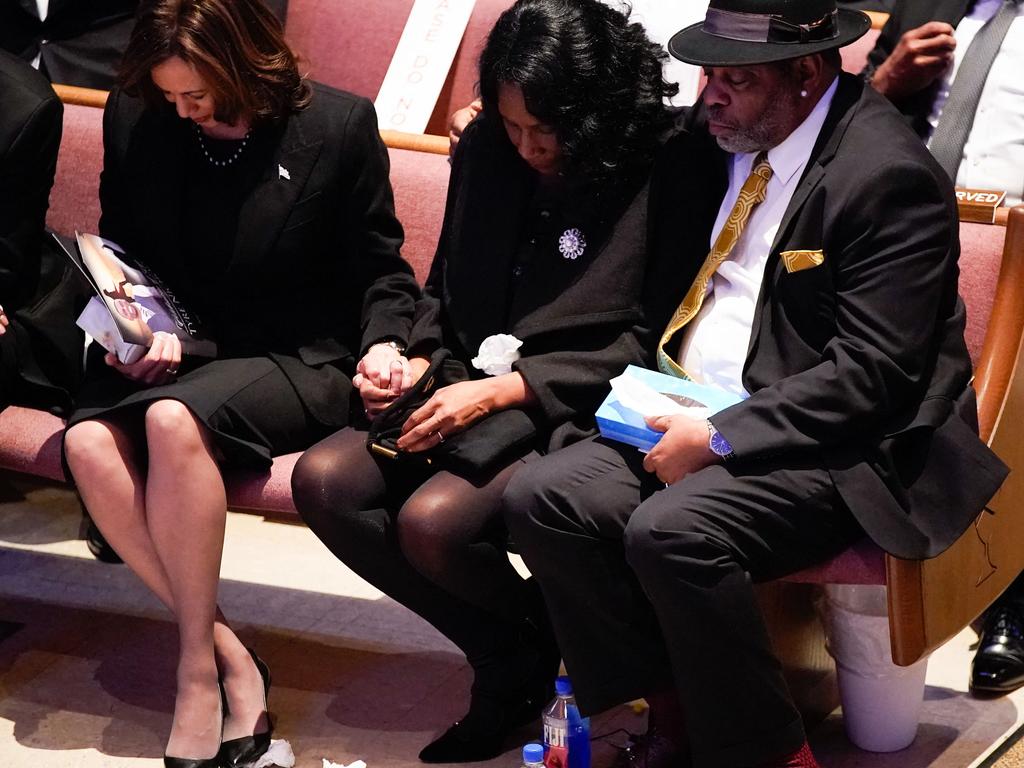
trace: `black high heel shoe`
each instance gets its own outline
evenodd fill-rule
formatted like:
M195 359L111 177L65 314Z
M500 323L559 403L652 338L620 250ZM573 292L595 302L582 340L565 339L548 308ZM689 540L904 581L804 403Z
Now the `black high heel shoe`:
M235 768L255 761L269 749L273 728L268 711L267 702L271 680L268 666L258 656L251 648L247 649L263 681L264 691L264 711L267 719L268 727L266 731L229 740L222 743L219 755L221 768ZM172 768L208 768L205 766L175 766Z
M213 757L207 758L182 758L169 756L165 754L163 760L165 768L222 768L222 755L223 743L221 747ZM224 720L227 708L226 703L226 698L222 687L220 687L221 701L220 714L221 734L223 734Z

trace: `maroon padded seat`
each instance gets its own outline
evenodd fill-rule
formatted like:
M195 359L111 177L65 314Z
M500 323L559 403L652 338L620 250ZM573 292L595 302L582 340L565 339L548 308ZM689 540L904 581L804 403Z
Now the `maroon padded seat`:
M100 173L103 161L102 128L103 109L66 103L64 107L63 130L54 185L51 192L47 223L49 228L61 234L71 236L75 231L97 233L100 208L98 194Z
M413 0L375 0L369 3L331 0L291 0L285 29L288 42L302 59L301 66L313 79L375 100L413 5ZM455 59L427 132L444 134L449 113L474 99L477 77L477 59L485 39L500 13L512 4L512 0L477 0Z
M43 411L15 406L11 406L0 412L0 468L60 481L65 480L60 458L60 444L64 423L62 419Z
M444 212L450 167L447 156L405 149L388 148L391 165L391 181L394 192L396 214L405 231L405 242L401 254L413 267L421 285L426 279L436 248Z

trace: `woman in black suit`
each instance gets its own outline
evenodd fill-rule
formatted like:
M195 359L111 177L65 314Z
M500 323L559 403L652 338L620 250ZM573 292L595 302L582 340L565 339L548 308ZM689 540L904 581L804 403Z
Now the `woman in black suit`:
M157 333L146 357L128 366L94 348L83 390L65 436L65 457L91 516L117 552L176 616L180 637L177 700L165 761L168 766L238 765L256 758L270 743L264 696L269 680L264 664L245 649L217 610L217 587L225 520L225 490L220 469L230 466L268 467L272 456L299 450L346 424L356 358L369 375L398 357L395 346L406 343L418 290L411 270L398 254L403 232L394 214L387 155L378 135L373 107L365 99L307 83L300 76L277 19L260 0L152 0L143 6L120 73L122 87L111 94L105 111L101 233L144 262L202 323L219 348L216 360L184 356L177 336Z
M521 0L500 17L479 61L483 113L468 127L454 157L443 231L406 353L412 375L395 365L394 375L356 377L368 416L375 416L427 367L427 359L444 346L470 371L470 378L440 389L405 421L397 461L368 454L366 426L345 429L304 453L293 475L294 499L305 521L336 555L363 577L428 620L463 650L475 672L469 713L419 754L426 763L480 760L498 755L507 731L536 717L552 693L559 660L538 593L509 565L499 503L503 488L523 461L594 433L593 413L608 390L607 381L630 363L644 363L648 346L643 298L650 274L645 255L647 177L660 140L673 122L662 100L671 89L661 77L663 55L636 24L596 0ZM447 451L487 432L498 445L512 438L505 425L521 436L524 425L534 438L511 445L500 459L473 470L446 462ZM514 363L484 365L486 347L506 334L521 344ZM410 457L433 454L431 465Z

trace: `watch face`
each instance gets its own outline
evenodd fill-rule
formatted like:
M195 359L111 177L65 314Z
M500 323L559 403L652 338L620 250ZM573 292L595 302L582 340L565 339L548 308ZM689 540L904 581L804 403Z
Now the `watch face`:
M710 441L710 448L717 456L726 456L732 453L733 451L731 444L716 429L711 436Z

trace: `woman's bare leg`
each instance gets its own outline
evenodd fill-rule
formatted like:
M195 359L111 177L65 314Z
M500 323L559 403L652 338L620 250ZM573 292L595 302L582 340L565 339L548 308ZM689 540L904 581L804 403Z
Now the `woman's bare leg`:
M145 487L133 438L119 425L104 421L84 421L71 428L65 438L65 454L79 491L91 517L103 535L129 567L167 608L173 612L173 599L166 574L153 546L147 523L144 499Z
M149 468L145 492L148 526L157 553L167 574L178 620L180 641L179 690L168 754L191 757L213 755L211 750L196 752L199 742L210 743L204 725L216 724L216 742L220 741L218 670L215 642L221 638L220 667L231 713L225 724L223 738L229 739L266 729L263 713L262 680L244 648L226 626L217 629L217 596L226 514L226 498L223 480L215 460L208 431L181 402L164 399L151 405L146 412L146 434L149 453Z
M65 442L67 460L87 508L102 533L126 563L168 609L176 613L170 581L152 540L145 502L145 483L142 478L134 437L119 425L102 421L86 421L68 431ZM225 739L267 729L263 717L262 684L257 671L245 648L218 610L214 631L217 661L233 713L227 724ZM169 754L184 756L177 752L172 749Z

